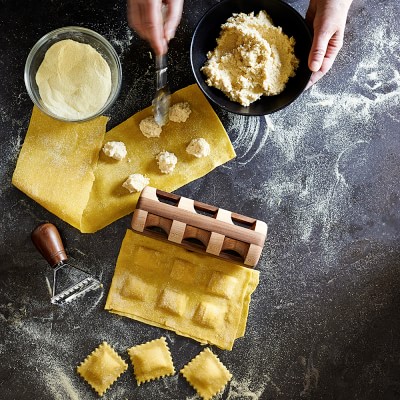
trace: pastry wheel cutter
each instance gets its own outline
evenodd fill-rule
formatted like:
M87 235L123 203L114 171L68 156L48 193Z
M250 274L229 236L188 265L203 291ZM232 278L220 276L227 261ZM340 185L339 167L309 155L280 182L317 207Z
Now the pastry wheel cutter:
M72 301L88 292L102 287L102 283L84 270L67 262L68 258L58 230L55 225L48 223L44 223L35 228L31 236L33 243L37 249L53 269L53 280L51 290L51 303L61 305Z
M166 241L182 246L189 250L204 253L230 261L242 264L247 267L255 267L261 255L267 234L267 224L259 220L235 213L181 196L163 191L148 186L142 191L133 214L131 225L132 229L147 236Z

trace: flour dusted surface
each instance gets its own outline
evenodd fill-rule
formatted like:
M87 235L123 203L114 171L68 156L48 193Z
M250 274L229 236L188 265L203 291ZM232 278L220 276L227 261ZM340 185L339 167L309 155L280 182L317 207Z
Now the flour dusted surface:
M46 52L45 57L36 74L36 80L43 103L52 113L61 118L74 120L87 118L93 116L104 106L111 92L111 71L105 59L90 45L68 39L57 42Z
M207 77L207 84L219 89L232 100L246 106L257 100L263 95L270 96L279 94L283 91L289 78L294 76L299 63L294 53L295 39L284 34L281 28L274 26L271 19L265 11L260 11L257 15L241 13L232 15L221 28L221 33L217 41L217 47L206 55L208 59L201 70Z

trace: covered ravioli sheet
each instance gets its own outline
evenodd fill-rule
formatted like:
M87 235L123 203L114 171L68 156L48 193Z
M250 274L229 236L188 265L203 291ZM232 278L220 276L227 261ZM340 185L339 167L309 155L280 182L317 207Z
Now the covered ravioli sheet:
M161 241L127 230L120 251L105 309L117 314L131 318L145 323L174 331L180 335L189 337L202 343L209 343L224 349L231 350L236 339L244 335L248 314L250 297L259 283L259 272L255 270L201 253L190 252L183 248L170 243Z
M78 229L81 229L82 215L87 205L95 177L94 173L99 155L102 146L108 118L103 116L86 122L78 123L69 123L56 120L44 114L35 106L33 110L28 130L17 163L12 179L13 185L51 212Z
M137 113L105 134L105 142L112 141L120 141L125 143L127 150L127 156L122 161L116 161L101 153L95 174L96 178L90 196L89 202L84 214L82 232L93 232L130 213L134 210L140 193L132 194L121 186L130 174L139 173L149 178L151 186L166 191L172 191L188 183L205 175L213 169L235 157L235 153L230 140L221 122L197 85L191 85L172 94L171 99L171 106L180 102L188 102L192 111L188 119L181 123L170 121L167 125L162 127L160 137L148 138L143 135L139 128L139 124L143 119L152 115L152 107L147 108ZM197 158L187 153L186 148L193 138L201 137L207 140L211 148L211 154L207 157ZM178 160L174 171L170 174L161 174L156 161L156 155L164 150L175 154Z

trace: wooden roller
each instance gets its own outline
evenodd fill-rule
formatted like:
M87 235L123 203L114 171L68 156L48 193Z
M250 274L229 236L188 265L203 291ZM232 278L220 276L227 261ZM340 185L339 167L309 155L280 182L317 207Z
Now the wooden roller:
M165 192L152 187L147 186L140 195L132 220L132 229L145 235L159 239L169 241L193 251L202 252L250 267L255 267L261 255L267 233L267 223L245 216L174 194Z

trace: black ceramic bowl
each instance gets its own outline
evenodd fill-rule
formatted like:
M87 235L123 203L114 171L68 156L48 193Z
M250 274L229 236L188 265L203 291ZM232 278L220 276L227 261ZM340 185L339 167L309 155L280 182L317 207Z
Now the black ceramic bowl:
M312 41L312 35L303 17L288 4L280 0L223 0L206 12L196 26L192 39L190 53L192 69L196 80L203 93L214 103L226 110L234 113L251 116L266 115L277 111L285 107L295 100L304 90L309 80L311 73L307 64ZM234 13L243 12L247 14L251 12L257 13L264 9L273 20L274 25L281 26L284 33L290 37L292 36L296 39L295 53L300 62L295 77L290 78L283 92L274 96L263 96L258 100L247 107L232 101L221 91L206 84L206 77L200 70L207 59L207 53L217 47L216 39L220 36L221 26Z

